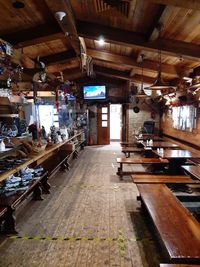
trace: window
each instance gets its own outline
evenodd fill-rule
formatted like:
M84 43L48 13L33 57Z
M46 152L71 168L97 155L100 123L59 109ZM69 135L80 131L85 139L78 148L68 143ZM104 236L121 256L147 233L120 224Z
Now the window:
M106 107L102 107L102 127L108 127L108 108Z
M192 130L196 128L197 110L198 109L191 105L189 105L185 106L173 107L172 109L173 127L176 129L192 132Z

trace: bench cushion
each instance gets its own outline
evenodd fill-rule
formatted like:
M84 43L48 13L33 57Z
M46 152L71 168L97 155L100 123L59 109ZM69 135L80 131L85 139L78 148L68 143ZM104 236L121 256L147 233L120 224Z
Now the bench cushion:
M137 184L138 189L140 193L142 202L143 202L153 222L163 244L169 256L169 258L175 262L190 263L195 261L200 263L200 224L192 215L179 201L173 194L167 186L163 184Z

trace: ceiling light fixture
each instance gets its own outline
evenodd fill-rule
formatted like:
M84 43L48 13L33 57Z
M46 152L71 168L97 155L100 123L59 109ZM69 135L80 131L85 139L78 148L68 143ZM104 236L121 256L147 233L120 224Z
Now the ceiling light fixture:
M63 19L66 15L66 13L62 11L59 11L55 13L55 18L60 21L64 20Z
M169 87L162 79L161 70L161 50L159 50L158 53L158 71L157 78L153 85L150 86L149 89L154 90L161 90L165 89Z
M144 97L145 99L147 96L144 91L144 82L143 69L144 55L145 54L141 54L141 85L139 93L138 92L137 97L142 98Z
M100 37L98 41L98 43L101 47L102 46L105 44L105 41L103 37Z

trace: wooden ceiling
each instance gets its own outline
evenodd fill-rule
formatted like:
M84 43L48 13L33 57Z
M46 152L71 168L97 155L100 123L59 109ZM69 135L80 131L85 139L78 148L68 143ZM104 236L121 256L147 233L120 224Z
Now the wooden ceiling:
M191 1L185 0L97 0L26 0L19 0L26 5L21 9L17 9L12 6L13 0L0 0L0 37L12 44L15 49L13 58L26 68L34 68L35 62L38 56L47 65L47 71L55 74L62 71L66 80L82 81L86 74L81 72L80 65L80 37L84 37L81 41L87 55L91 56L96 75L124 81L128 80L137 83L141 82L141 54L144 54L144 82L150 84L156 79L158 67L158 50L162 50L162 77L169 82L183 75L187 76L197 71L200 64L200 0ZM55 18L55 11L64 11L66 15L62 21ZM101 35L105 40L105 45L99 46L98 40ZM32 79L32 73L27 71L28 75L24 75L26 81ZM161 30L158 29L161 24Z

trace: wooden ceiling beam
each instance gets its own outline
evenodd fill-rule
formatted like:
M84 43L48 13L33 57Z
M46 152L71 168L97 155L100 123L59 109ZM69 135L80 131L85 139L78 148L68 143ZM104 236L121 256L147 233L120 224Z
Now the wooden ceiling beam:
M88 56L89 55L93 57L91 58L98 60L112 63L121 64L133 68L133 72L135 75L135 69L137 69L141 70L141 63L136 60L131 58L127 56L123 56L98 50L92 49L87 49ZM40 60L49 66L53 66L54 64L58 64L70 62L71 61L77 59L76 55L74 51L75 50L67 50L69 51L62 52L52 55L44 57L41 57ZM174 77L178 77L177 71L176 67L171 65L165 64L163 62L162 67L162 73L173 76ZM157 62L152 61L148 60L144 60L143 66L144 70L149 70L157 74L158 68Z
M153 22L150 26L149 31L148 29L147 39L148 41L152 41L156 40L159 36L159 31L161 30L162 20L163 14L165 13L164 11L166 10L166 6L164 5L160 5L157 12L156 16L154 16L153 21Z
M82 72L80 68L79 67L75 67L77 68L67 69L63 71L63 76L64 80L73 80L80 77L84 77L86 74Z
M89 84L99 83L108 85L108 84L111 85L123 85L126 81L119 79L115 77L110 77L104 76L100 74L96 74L96 76L92 78L88 77L89 76L80 77L76 79L73 80L80 85Z
M50 65L55 64L64 63L75 58L77 58L75 51L72 49L70 49L70 50L58 53L55 54L42 57L40 57L40 61L44 62L46 65Z
M135 74L135 69L133 68L130 72L130 77L133 77Z
M139 75L135 75L132 77L130 77L128 72L124 72L117 70L112 69L99 66L95 65L94 66L94 72L103 76L110 77L118 79L132 81L132 82L141 83L141 76ZM143 78L143 82L146 84L154 84L152 83L156 80L155 79L148 77L144 76Z
M154 41L147 41L145 36L140 34L129 31L97 24L89 22L81 21L77 21L77 29L79 36L97 40L102 33L103 33L105 41L112 43L129 46L130 47L139 47L142 49L151 51L160 50L160 49L166 54L178 57L182 56L182 57L194 60L199 60L200 56L200 49L199 45L185 42L176 40L167 39L161 38L163 39L158 39Z
M155 82L155 78L150 77L146 76L143 76L143 83L146 84L151 85ZM138 84L141 84L142 78L142 76L137 74L135 74L132 78L133 81Z
M73 14L71 5L69 0L61 0L57 1L53 0L45 0L46 3L49 9L55 17L60 27L67 38L69 38L69 40L71 44L77 55L78 56L82 55L81 54L81 47L79 37L77 33L75 21ZM57 16L54 14L61 11L65 13L65 16L61 19Z
M158 4L167 5L169 5L179 7L189 9L200 10L200 1L198 0L188 0L190 1L186 0L146 0L146 1Z
M50 41L64 38L64 34L65 33L61 32L60 28L56 23L52 21L48 21L47 23L36 26L37 27L30 28L16 32L2 36L2 38L12 44L15 49L19 48L23 48L25 47L34 45Z
M119 55L102 51L98 50L91 49L87 49L87 51L88 55L92 56L92 58L103 61L108 62L124 65L137 69L141 69L141 63L136 60L131 58L131 57ZM178 76L175 66L163 63L161 66L162 70L162 73L167 73L165 74L170 75L176 77ZM155 72L157 73L158 69L158 63L153 61L148 60L144 60L143 64L143 68L150 71Z

